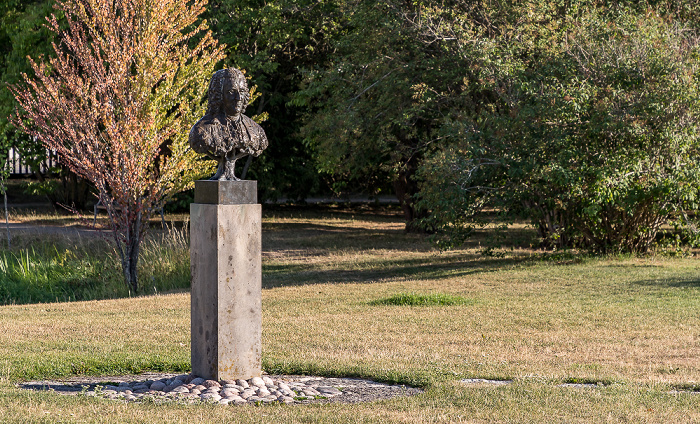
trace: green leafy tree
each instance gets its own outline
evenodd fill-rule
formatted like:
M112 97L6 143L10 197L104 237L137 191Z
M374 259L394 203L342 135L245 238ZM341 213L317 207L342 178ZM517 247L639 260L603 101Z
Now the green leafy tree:
M61 29L57 16L48 18L48 28L55 33L59 42L54 44L55 56L46 62L32 63L34 77L25 77L26 87L14 87L13 92L28 121L16 114L13 123L57 153L60 161L77 174L93 183L109 216L126 283L131 291L138 292L137 266L140 246L149 219L173 194L190 187L195 179L212 171L211 163L199 161L188 145L187 134L193 123L204 114L203 98L215 64L222 59L222 48L206 29L206 25L198 19L204 9L206 1L168 0L156 2L145 0L70 0L57 2L57 7L66 17L68 29Z
M45 194L53 204L71 205L76 208L83 208L89 198L90 190L89 184L61 164L56 164L48 169L44 169L49 153L41 142L17 129L10 121L10 116L18 105L12 93L7 89L6 84L16 84L22 81L22 74L33 71L28 56L52 56L53 52L51 45L55 35L45 26L46 22L45 17L53 11L54 0L21 1L17 0L9 0L0 4L0 73L3 83L0 90L0 153L5 159L10 148L21 158L23 164L27 165L38 181L31 182L28 188L31 192ZM61 27L65 27L66 23L61 12L57 10L57 18ZM45 180L46 173L53 178Z
M424 37L417 22L424 18L424 2L391 1L387 2L353 1L343 4L343 12L349 18L342 35L334 44L335 51L326 66L307 70L305 88L295 96L293 103L310 107L302 132L308 146L313 151L320 170L332 176L338 188L361 187L374 192L391 186L401 203L407 223L407 230L414 230L417 216L413 198L418 189L414 176L424 157L444 141L440 131L441 123L461 93L461 58L453 56L445 47L445 40Z
M482 46L471 68L477 70L467 92L484 94L476 103L472 113L444 124L454 143L428 160L422 170L422 205L433 213L423 224L439 231L445 243L460 242L475 222L474 218L481 205L494 205L530 216L546 246L578 246L601 252L644 251L651 247L662 225L683 216L685 210L697 208L698 184L698 99L698 34L691 21L685 22L676 16L691 16L696 12L668 3L651 10L649 5L602 7L558 7L557 2L548 2L552 7L532 7L534 3L522 4L512 10L517 12L479 21L464 19L462 26L479 26L486 20L493 29L471 38L470 45Z
M31 72L31 66L26 57L30 54L48 54L51 50L52 32L45 27L45 17L52 11L53 1L42 0L34 1L8 0L0 4L0 73L3 83L10 84L16 84L22 80L22 72ZM3 86L0 90L0 142L5 152L10 146L21 150L30 163L36 165L45 158L45 150L41 143L35 143L31 137L17 130L8 119L18 105L11 92Z

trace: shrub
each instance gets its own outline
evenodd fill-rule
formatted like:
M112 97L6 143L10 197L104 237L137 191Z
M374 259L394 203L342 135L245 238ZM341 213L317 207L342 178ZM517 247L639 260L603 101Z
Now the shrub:
M477 64L481 73L471 89L487 93L476 114L460 120L448 120L443 129L456 141L426 161L421 171L421 205L433 213L423 224L438 231L444 245L458 243L476 222L474 218L484 204L530 217L546 247L581 247L598 252L644 252L651 247L662 225L685 217L684 211L697 209L700 155L699 40L697 31L653 12L638 14L626 8L612 10L592 8L581 12L541 18L545 21L519 28L522 44L511 44L512 36L491 38L481 43L494 54L484 53L482 62Z

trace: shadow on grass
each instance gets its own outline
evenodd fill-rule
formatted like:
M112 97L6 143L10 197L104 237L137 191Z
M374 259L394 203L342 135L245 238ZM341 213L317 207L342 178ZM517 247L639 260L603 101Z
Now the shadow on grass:
M457 257L453 256L443 258L435 257L425 258L368 260L360 264L353 263L361 269L351 269L343 268L341 264L337 269L322 269L310 264L278 265L263 265L263 287L268 288L284 286L336 283L369 283L389 279L401 279L422 280L452 278L484 273L496 272L504 267L520 264L535 264L525 257L497 258L484 258L477 254L464 254Z
M403 229L367 228L327 224L305 223L265 223L262 230L263 240L263 250L277 250L307 248L334 250L357 249L394 248L426 251L433 249L421 234L406 234Z
M275 232L280 231L312 231L323 232L340 233L349 232L364 233L372 230L367 228L352 226L345 226L330 224L323 224L303 222L290 222L286 223L264 223L262 228L264 233L266 231L271 231ZM387 230L383 229L381 230L377 230L385 233L400 234L404 234L403 229L397 229Z
M513 228L499 231L496 239L492 238L488 229L476 231L464 248L472 250L464 253L440 255L430 244L426 234L409 234L397 226L372 228L351 226L343 223L292 222L288 223L265 223L263 227L263 251L268 252L279 252L308 249L300 256L322 256L350 252L355 253L348 256L343 255L320 264L316 261L311 262L279 263L263 261L263 288L298 285L334 283L369 283L389 279L404 279L423 280L462 277L482 273L498 271L503 268L515 265L529 266L544 262L556 265L580 264L589 256L574 251L558 252L536 252L530 249L534 232L527 228ZM374 249L385 249L396 253L393 257L385 254L379 257L372 255ZM512 253L511 247L525 247L529 254ZM492 243L499 247L492 248ZM361 253L366 250L367 256Z
M665 279L661 280L657 279L651 280L642 280L631 283L635 285L650 287L653 286L655 287L672 288L700 288L700 278L688 278L686 279Z

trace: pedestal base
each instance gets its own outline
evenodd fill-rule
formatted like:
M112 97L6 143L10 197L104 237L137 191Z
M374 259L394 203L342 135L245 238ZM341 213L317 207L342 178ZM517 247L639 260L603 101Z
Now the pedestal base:
M230 379L247 379L261 375L261 204L214 204L192 203L191 208L191 335L191 351L192 373L201 377L215 380ZM251 182L222 181L215 184L238 184Z

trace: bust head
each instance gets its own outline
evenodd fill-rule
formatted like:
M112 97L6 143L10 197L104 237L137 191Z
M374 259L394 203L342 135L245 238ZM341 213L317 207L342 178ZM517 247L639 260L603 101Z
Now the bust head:
M249 93L245 76L240 70L231 68L220 70L214 73L210 82L208 93L208 106L207 115L215 115L224 114L231 119L237 119L244 111L248 103L249 97Z

